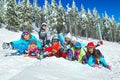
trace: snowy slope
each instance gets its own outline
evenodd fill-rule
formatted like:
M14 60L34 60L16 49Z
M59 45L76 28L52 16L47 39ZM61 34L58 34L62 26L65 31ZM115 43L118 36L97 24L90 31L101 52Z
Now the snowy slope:
M81 64L76 61L69 61L62 58L56 58L54 57L46 58L40 61L40 60L30 58L21 56L14 55L13 50L3 50L1 46L2 43L5 42L9 42L13 40L16 40L20 38L21 32L18 33L9 31L3 28L1 29L0 30L0 80L119 80L120 78L120 45L117 43L115 43L104 41L104 45L99 47L98 47L104 55L105 58L108 64L112 66L112 71L110 71L107 69L103 68L101 69L89 67L86 63L86 65ZM91 41L97 42L97 40L89 39L90 42ZM89 42L85 40L82 40L80 41L87 42ZM35 33L33 34L37 36L37 33Z

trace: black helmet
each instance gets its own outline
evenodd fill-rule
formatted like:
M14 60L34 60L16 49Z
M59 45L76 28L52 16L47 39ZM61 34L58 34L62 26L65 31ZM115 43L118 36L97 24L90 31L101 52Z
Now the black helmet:
M59 38L55 37L53 37L52 40L52 42L59 42Z

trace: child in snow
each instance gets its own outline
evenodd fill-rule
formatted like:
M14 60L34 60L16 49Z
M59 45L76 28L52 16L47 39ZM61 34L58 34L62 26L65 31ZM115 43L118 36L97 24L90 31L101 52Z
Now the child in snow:
M87 58L86 59L86 54L84 49L81 47L81 43L78 42L77 41L73 47L72 46L68 54L68 59L71 60L78 60L80 62L85 63Z
M73 36L71 39L71 47L74 47L75 43L77 42L76 37Z
M36 42L37 41L32 40L30 43L30 44L28 48L28 55L33 56L35 55L36 57L38 53L38 48Z
M62 34L61 32L59 35L58 33L58 37L60 41L62 48L63 46L64 52L68 53L70 48L71 48L71 34L69 32L65 37L65 39Z
M40 42L35 36L31 35L31 34L28 30L24 30L21 35L21 36L20 40L9 42L11 43L3 43L3 49L7 49L11 47L13 48L11 49L15 49L18 50L19 54L21 55L25 53L25 51L29 50L28 49L28 46L31 41L34 40L35 40L37 45L40 50L41 48L42 47Z
M93 67L97 67L100 68L99 64L100 65L101 63L104 67L109 69L110 71L111 69L111 68L106 62L103 55L101 53L97 48L96 50L96 47L93 42L89 42L87 46L87 51L86 55L88 60L88 64Z
M56 40L52 42L52 46L48 47L45 48L44 52L47 52L49 57L51 56L55 56L59 58L60 57L66 58L67 54L66 54L60 50L61 45L60 44L58 40Z

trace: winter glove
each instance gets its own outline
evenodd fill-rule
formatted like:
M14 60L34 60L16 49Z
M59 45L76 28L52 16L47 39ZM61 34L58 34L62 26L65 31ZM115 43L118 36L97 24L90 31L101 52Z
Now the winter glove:
M107 69L109 69L111 71L112 70L110 66L108 66Z
M46 40L46 44L49 45L50 44L50 40Z
M2 45L2 48L5 49L13 49L12 42L8 43L4 42Z

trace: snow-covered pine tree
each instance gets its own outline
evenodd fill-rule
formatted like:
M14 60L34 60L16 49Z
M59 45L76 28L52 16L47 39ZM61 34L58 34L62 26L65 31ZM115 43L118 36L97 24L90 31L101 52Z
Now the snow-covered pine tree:
M33 17L33 22L35 22L36 26L39 27L40 27L42 22L41 17L41 9L42 8L38 7L37 1L39 0L34 0L34 1L33 14L32 13Z
M69 11L70 13L71 9L69 6L69 2L66 6L67 8L65 20L67 28L66 26L66 30L68 31L65 32L71 32L71 28L70 21L70 16Z
M7 9L5 16L6 16L5 19L5 20L7 27L6 26L7 29L17 31L18 29L18 23L17 19L16 6L16 0L6 0L5 6L6 4L7 6L6 5Z
M1 0L0 3L0 23L4 23L3 16L4 8L3 10L4 4L3 0Z
M19 22L20 30L29 29L31 32L32 28L32 18L33 20L32 15L33 17L32 13L33 15L33 10L32 6L29 1L30 0L23 0L22 2L18 4L17 11L18 9L18 14Z
M87 17L88 19L88 37L95 38L96 38L96 34L95 36L96 31L95 24L93 20L94 20L93 15L89 8L88 9Z
M50 26L51 22L50 24L51 15L50 17L51 10L50 5L47 0L45 0L44 3L43 9L42 12L42 22L46 22L49 26L50 28Z
M58 7L56 1L57 0L52 0L51 2L50 15L50 20L49 18L50 22L50 25L53 31L54 30L55 30L57 25L57 21L58 11Z
M69 8L69 5L67 5L67 16L66 16L68 21L67 22L69 31L73 34L77 35L78 33L78 28L77 30L78 22L79 14L78 13L78 9L76 5L74 0L73 0L72 4L72 8Z
M114 42L118 41L116 40L117 36L116 37L117 33L116 35L117 29L117 25L115 21L113 14L111 19L110 17L109 19L111 28L110 26L110 30L111 30L112 41L116 41Z
M62 4L61 0L59 2L58 9L57 22L57 27L56 25L58 33L63 32L65 32L66 23L65 22L65 11L62 5Z
M78 9L74 0L73 0L72 5L71 14L72 20L71 24L72 22L71 26L72 24L72 28L73 32L71 33L74 33L76 35L80 34L78 33L79 29L77 28L78 26L78 20L79 22L78 17L79 19Z
M82 33L83 37L85 33L86 39L88 39L88 28L89 24L88 26L89 22L87 15L86 10L85 10L83 5L81 5L81 10L80 15L81 23Z
M96 30L94 34L95 34L96 38L102 40L101 25L100 24L100 16L96 8L94 8L93 11L93 21L95 24L94 28L92 28Z

